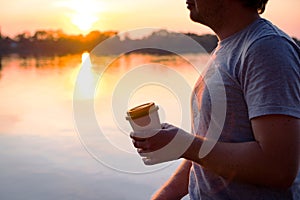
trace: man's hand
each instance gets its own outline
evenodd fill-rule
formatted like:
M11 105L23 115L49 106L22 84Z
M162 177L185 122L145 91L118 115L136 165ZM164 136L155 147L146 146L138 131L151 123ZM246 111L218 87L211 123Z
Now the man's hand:
M147 165L152 165L173 160L179 159L185 153L192 143L194 139L194 136L188 133L181 129L169 124L163 123L162 125L162 129L153 130L138 132L132 132L130 135L133 141L134 146L136 147L138 152L142 158L144 163Z

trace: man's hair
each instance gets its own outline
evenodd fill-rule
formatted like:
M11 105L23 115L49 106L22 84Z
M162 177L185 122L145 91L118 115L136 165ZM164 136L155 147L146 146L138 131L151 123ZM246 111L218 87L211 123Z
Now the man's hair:
M249 7L257 9L258 13L261 14L265 11L266 3L267 5L268 0L239 0L247 7Z

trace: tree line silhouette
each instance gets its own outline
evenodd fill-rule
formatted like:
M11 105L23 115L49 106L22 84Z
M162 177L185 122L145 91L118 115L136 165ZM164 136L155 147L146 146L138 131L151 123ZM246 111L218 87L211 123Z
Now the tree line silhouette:
M0 37L0 51L2 55L10 54L15 53L22 55L37 55L35 56L44 55L62 55L80 53L84 51L89 51L98 43L118 33L111 31L106 32L94 31L91 32L85 36L81 35L66 35L63 31L59 30L54 31L50 30L40 30L31 35L30 33L26 32L19 34L14 38L12 39L9 37Z
M208 34L206 35L199 35L192 33L186 33L183 35L190 37L203 47L203 49L192 46L189 45L184 38L182 33L169 32L165 30L160 30L142 38L143 39L133 39L128 36L121 38L116 31L107 31L103 32L97 31L93 31L86 35L69 35L60 30L40 30L32 34L26 32L19 34L15 37L13 39L9 37L0 35L0 56L14 53L19 54L24 56L28 55L35 56L44 56L63 55L81 53L85 51L90 52L100 43L108 39L109 39L110 45L103 45L98 53L107 54L117 54L125 52L129 49L137 49L133 52L159 54L165 54L172 53L161 49L174 49L179 53L200 53L204 51L211 52L217 45L217 36ZM153 46L158 48L138 48L142 46L143 47ZM295 38L293 38L298 45L300 45L300 41Z

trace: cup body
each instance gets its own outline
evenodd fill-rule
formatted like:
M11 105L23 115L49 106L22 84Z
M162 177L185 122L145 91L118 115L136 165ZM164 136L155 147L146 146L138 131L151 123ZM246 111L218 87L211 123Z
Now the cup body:
M135 107L127 111L127 116L126 118L129 122L134 132L135 131L141 131L155 129L160 129L161 127L161 123L159 118L158 111L159 107L152 102L144 104Z

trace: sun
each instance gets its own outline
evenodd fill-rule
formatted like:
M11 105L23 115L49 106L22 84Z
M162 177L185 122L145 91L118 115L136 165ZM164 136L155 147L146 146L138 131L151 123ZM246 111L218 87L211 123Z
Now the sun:
M85 32L90 30L94 23L98 21L98 19L97 17L92 15L88 13L76 13L71 19L72 23L78 28L82 31L84 31Z
M69 0L58 3L61 5L59 6L61 6L68 9L68 13L67 15L71 23L79 29L80 31L85 32L90 31L90 30L95 23L99 20L99 14L103 9L103 3L99 1L93 0L83 0L85 1L79 0Z

